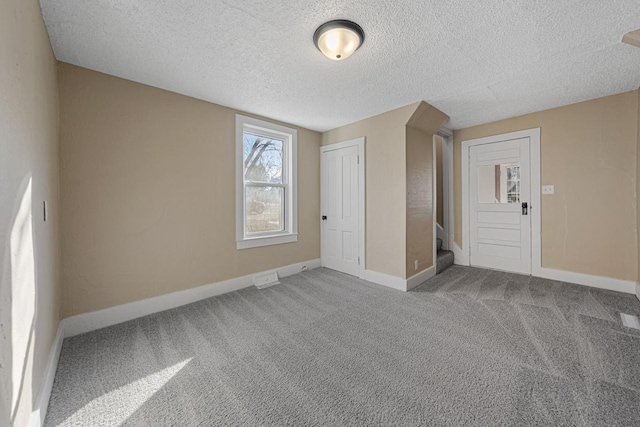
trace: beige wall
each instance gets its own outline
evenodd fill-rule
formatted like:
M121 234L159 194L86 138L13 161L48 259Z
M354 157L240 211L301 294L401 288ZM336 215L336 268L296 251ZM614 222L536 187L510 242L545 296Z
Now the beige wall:
M0 274L0 425L27 425L38 393L49 353L59 322L60 296L58 273L58 102L55 61L41 15L38 0L7 0L0 4L0 260L1 266ZM43 222L42 203L45 199L49 205L49 221Z
M444 215L443 202L443 157L442 146L443 142L442 137L436 134L436 158L435 162L436 166L436 201L437 199L436 209L437 211L436 220L440 227L444 227L444 223L443 219Z
M407 201L406 224L407 229L406 236L406 277L410 277L432 266L433 262L433 225L434 218L433 213L434 205L433 158L433 135L411 127L406 127L406 145ZM417 270L414 263L417 259L419 268Z
M425 102L418 102L351 124L322 133L322 146L365 136L366 172L366 269L405 279L432 266L433 220L433 135L449 117ZM413 262L419 260L419 267L416 271Z
M461 246L461 142L480 137L539 127L541 128L541 184L555 184L555 195L542 196L542 267L627 280L636 280L638 273L638 245L636 205L636 164L638 144L638 92L634 91L461 130L454 131L455 242Z
M61 222L62 248L62 275L65 291L63 313L65 317L224 280L295 263L319 258L319 133L298 128L298 242L237 251L235 237L235 114L234 110L60 62L58 67L61 116L61 206L65 213Z
M407 123L407 226L406 230L407 246L406 273L408 278L433 266L433 251L435 218L433 209L435 193L433 176L434 160L433 156L434 148L434 135L448 119L448 116L434 107L424 102L420 102L411 118ZM418 269L413 265L418 259Z
M406 213L406 164L405 125L415 110L418 104L413 104L326 132L322 134L322 146L365 136L366 178L366 240L366 269L406 279L405 261L406 257L405 221Z

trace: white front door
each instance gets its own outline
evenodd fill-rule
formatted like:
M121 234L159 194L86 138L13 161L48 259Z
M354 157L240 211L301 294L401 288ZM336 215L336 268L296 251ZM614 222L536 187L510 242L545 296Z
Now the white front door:
M353 145L347 147L323 152L321 156L322 228L322 263L325 267L353 275L358 276L359 270L359 192L358 145Z
M470 265L527 274L531 274L531 229L530 200L531 188L529 138L521 138L507 141L474 146L470 147L469 178L470 215Z

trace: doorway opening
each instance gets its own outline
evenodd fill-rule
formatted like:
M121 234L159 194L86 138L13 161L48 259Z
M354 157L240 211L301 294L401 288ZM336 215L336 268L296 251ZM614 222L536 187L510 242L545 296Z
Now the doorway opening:
M434 155L434 192L435 196L434 211L434 265L436 265L436 274L443 271L454 263L453 238L453 132L443 126L434 137L433 143Z

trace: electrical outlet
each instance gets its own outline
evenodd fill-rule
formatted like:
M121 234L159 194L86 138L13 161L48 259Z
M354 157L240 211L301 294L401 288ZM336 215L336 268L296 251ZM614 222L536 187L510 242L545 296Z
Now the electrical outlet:
M545 185L543 186L542 187L542 194L545 195L550 195L554 194L554 185Z
M417 272L418 268L418 264L419 264L418 260L415 260L414 263L415 269Z

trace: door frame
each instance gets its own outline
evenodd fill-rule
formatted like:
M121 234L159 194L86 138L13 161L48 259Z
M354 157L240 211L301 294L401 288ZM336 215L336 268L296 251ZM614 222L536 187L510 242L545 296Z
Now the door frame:
M474 146L506 141L521 138L529 138L530 152L531 192L530 208L531 228L531 275L540 276L541 272L541 190L540 163L540 128L531 129L496 135L464 141L462 143L461 163L462 181L462 258L459 263L463 265L470 265L470 224L469 211L470 207L469 196L469 173L470 147Z
M358 241L360 262L359 260L358 277L365 280L366 252L366 247L365 224L366 214L365 210L366 206L365 201L365 172L366 168L365 147L365 137L360 137L354 139L322 146L320 148L320 219L324 211L323 200L323 188L322 190L323 181L322 177L324 166L323 154L326 152L350 147L357 146L358 156L358 181L359 179L358 192L359 199L358 202L359 208L358 229L359 237ZM324 258L324 242L323 223L321 218L320 220L321 258L321 265L325 267Z

